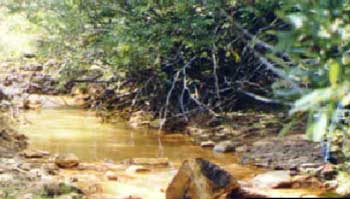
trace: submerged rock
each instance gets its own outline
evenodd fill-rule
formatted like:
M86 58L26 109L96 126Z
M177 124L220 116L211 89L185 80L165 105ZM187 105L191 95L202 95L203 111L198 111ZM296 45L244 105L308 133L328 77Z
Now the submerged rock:
M58 167L66 169L73 168L78 166L80 161L79 162L79 158L75 155L71 153L67 153L69 154L61 154L55 159L55 163Z
M241 198L241 195L239 194L240 190L240 186L236 179L231 175L216 165L209 162L209 161L200 158L196 158L198 159L187 160L183 163L177 174L173 179L166 191L166 199L181 199L185 198L196 199L209 199L222 198L223 195L236 193L240 196L234 198Z

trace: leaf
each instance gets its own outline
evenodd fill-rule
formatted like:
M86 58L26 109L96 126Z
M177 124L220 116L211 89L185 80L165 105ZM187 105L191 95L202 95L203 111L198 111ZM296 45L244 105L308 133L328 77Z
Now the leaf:
M329 67L330 65L329 72L329 80L332 86L336 86L338 81L340 80L340 66L336 61L332 59L332 60L329 61Z
M290 114L293 114L297 112L303 111L307 111L313 109L319 108L319 106L323 103L328 102L326 101L338 100L344 97L349 91L349 82L345 82L340 85L338 85L334 87L330 87L322 89L316 89L312 92L303 96L303 97L299 99L294 103L294 107L291 109Z
M240 62L241 61L241 57L240 56L235 50L231 50L231 53L236 63Z
M326 134L327 132L328 121L328 117L326 112L318 112L317 115L312 115L314 114L310 113L313 121L312 121L307 130L307 138L312 141L318 142L321 141Z

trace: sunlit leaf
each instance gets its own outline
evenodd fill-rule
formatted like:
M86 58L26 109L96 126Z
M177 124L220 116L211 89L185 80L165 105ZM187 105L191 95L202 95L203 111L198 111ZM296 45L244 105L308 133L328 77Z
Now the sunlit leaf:
M339 64L335 61L334 60L330 60L329 63L329 80L332 86L338 85L337 84L340 78L340 64Z
M313 117L315 117L314 120L311 125L310 124L307 130L307 138L310 140L319 142L320 141L323 139L327 132L328 122L328 117L326 112L319 112Z

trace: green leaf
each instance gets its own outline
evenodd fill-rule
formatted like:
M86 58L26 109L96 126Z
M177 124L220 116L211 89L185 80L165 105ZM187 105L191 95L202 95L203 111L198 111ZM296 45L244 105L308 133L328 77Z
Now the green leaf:
M326 112L318 112L318 116L315 121L311 121L313 122L308 126L306 135L309 140L317 142L321 141L326 134L327 132L328 121L328 117ZM311 115L311 117L314 117L314 115ZM310 114L312 114L311 112Z
M329 61L329 80L332 86L336 86L338 82L340 79L340 66L336 61L332 59L332 60Z

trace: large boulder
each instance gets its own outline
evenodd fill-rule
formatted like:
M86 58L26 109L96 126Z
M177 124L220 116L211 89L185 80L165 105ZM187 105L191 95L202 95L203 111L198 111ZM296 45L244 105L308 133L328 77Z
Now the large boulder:
M182 165L177 174L169 185L166 191L166 199L206 199L227 198L231 195L235 195L234 199L235 198L244 198L240 193L241 191L240 186L236 179L231 175L227 172L222 169L218 166L209 162L209 161L199 158L196 159L186 160Z

